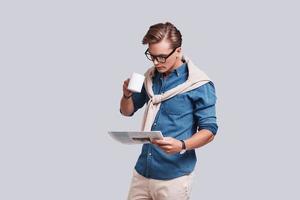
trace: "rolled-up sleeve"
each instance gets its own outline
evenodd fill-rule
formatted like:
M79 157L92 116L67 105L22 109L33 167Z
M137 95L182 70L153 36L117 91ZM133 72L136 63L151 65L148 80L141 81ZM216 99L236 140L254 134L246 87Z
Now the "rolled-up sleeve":
M192 95L194 106L194 117L198 126L198 130L206 129L211 131L215 136L216 134L218 129L216 113L216 102L217 98L215 92L215 88L213 82L209 82L201 86L193 91Z
M132 115L139 109L143 107L146 102L147 102L148 96L145 89L144 84L140 93L133 93L132 100L133 98L134 110L134 111Z

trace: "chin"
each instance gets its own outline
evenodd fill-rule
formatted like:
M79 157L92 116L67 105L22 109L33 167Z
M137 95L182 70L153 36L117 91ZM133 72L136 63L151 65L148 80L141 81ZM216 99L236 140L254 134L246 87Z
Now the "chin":
M165 72L167 70L163 67L156 67L157 71L159 71L161 73Z

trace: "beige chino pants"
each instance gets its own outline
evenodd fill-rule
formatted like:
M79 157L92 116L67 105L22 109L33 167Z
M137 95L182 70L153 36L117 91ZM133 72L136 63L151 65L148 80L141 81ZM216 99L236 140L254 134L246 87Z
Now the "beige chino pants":
M169 180L159 180L147 178L143 177L134 170L132 179L131 184L129 189L128 200L190 200L191 186L193 177L193 173Z

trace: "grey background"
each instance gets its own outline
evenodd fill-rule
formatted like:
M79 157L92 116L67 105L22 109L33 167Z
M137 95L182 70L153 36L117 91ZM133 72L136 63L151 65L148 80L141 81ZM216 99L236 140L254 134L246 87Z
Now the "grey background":
M0 199L6 200L29 199L125 199L127 194L133 168L140 151L140 146L125 146L114 141L107 134L107 130L137 130L140 126L142 110L130 119L119 114L119 101L122 94L122 82L134 71L142 74L151 64L144 56L145 47L140 43L149 26L155 23L169 21L175 24L183 33L183 50L192 60L214 80L218 97L217 107L219 127L219 131L214 141L208 145L197 150L198 160L192 195L192 199L245 199L299 199L299 146L298 114L299 110L299 92L296 88L299 83L298 74L300 49L299 30L299 2L290 0L280 1L255 0L249 1L114 1L53 1L0 1L0 8L0 155Z

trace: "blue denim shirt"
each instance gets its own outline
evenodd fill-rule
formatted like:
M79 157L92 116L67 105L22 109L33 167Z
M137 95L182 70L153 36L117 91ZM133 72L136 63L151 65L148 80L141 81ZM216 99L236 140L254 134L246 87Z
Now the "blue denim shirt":
M216 101L215 89L212 82L209 82L193 90L175 96L167 100L162 102L151 129L153 131L157 130L161 131L164 137L172 137L181 140L189 139L197 130L206 129L210 130L215 135L217 132L218 127L216 121L215 105ZM138 173L145 177L154 179L165 180L171 179L191 173L195 167L196 161L196 157L195 150L189 150L182 154L167 154L157 146L152 144L144 144L140 155L137 161L135 168ZM187 64L185 63L170 73L165 79L161 73L156 72L153 78L153 90L154 94L160 94L175 87L180 84L186 81L188 77L188 71ZM133 93L134 110L133 114L147 103L149 98L143 86L141 93Z

